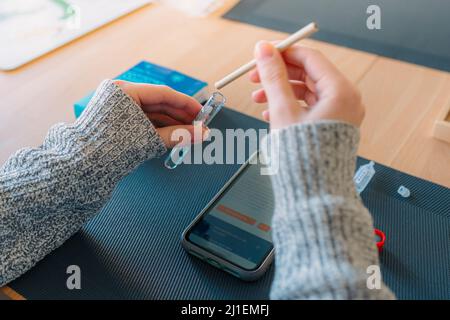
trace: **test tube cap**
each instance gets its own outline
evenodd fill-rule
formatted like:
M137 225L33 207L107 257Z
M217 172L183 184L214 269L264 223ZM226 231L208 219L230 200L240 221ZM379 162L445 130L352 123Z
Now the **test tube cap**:
M397 192L404 198L409 198L411 195L411 193L409 189L402 185L403 186L400 186Z

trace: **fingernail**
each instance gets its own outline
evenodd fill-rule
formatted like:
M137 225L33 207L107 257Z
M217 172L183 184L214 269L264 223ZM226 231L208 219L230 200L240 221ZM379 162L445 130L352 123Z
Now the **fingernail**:
M199 120L201 121L197 121L197 120L193 122L193 125L196 127L203 127L203 121Z
M265 59L270 58L273 56L274 52L274 47L269 42L265 41L261 41L257 43L256 50L256 55L257 59Z
M208 127L204 127L203 137L203 141L204 141L208 139L209 139L210 135L210 129Z

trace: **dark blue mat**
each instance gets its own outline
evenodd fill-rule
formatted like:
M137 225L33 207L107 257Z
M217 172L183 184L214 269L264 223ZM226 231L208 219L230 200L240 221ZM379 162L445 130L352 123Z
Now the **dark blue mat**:
M184 229L233 174L238 169L239 165L191 166L182 166L174 171L163 169L162 160L153 160L143 165L135 172L123 180L115 191L113 197L98 216L91 221L84 229L10 286L28 299L263 299L268 297L272 275L272 271L255 283L245 283L186 254L180 244L180 235ZM449 276L450 268L450 190L376 164L377 175L363 194L364 202L373 213L376 226L387 234L387 244L381 256L383 274L387 283L401 299L441 299L450 298ZM211 126L222 129L229 128L266 128L265 123L225 108ZM77 265L81 267L82 289L70 291L66 287L66 268L70 265ZM404 201L395 192L401 184L411 188L412 198ZM367 161L359 158L359 164Z
M320 32L316 33L313 38L339 45L357 49L442 70L450 71L450 2L445 0L297 0L241 0L239 4L226 14L226 18L291 33L310 22L314 21L319 24ZM366 12L369 5L378 5L381 10L381 30L368 30L366 21L369 16Z

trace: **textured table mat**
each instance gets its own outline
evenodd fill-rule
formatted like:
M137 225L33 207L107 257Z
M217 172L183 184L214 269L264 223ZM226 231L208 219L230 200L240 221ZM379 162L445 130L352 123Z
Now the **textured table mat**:
M273 274L273 269L257 282L245 283L187 254L180 245L180 236L183 230L238 169L239 165L212 165L182 166L173 171L163 169L162 158L144 164L121 182L115 191L111 200L100 213L78 233L22 277L9 285L27 299L267 299ZM382 271L386 282L401 299L450 298L449 280L450 264L450 190L380 165L376 165L377 174L363 195L363 200L374 216L375 225L387 234L386 248L381 255ZM217 117L212 126L223 130L227 128L266 128L265 123L225 108ZM81 269L81 290L67 290L66 285L68 265L78 265ZM405 200L396 194L397 188L402 184L411 189L412 199ZM359 164L367 163L365 159L358 159Z

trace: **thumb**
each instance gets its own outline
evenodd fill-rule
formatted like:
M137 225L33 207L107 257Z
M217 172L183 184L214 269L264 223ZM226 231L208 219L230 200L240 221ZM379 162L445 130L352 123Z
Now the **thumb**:
M265 41L261 41L256 46L255 51L255 55L257 63L258 72L268 100L270 109L275 108L285 108L296 105L296 99L289 80L286 65L279 51L270 43Z
M173 126L158 128L157 130L159 134L164 142L167 148L172 148L178 145L183 146L189 145L193 143L200 143L209 138L209 129L201 125L181 125L177 126Z

